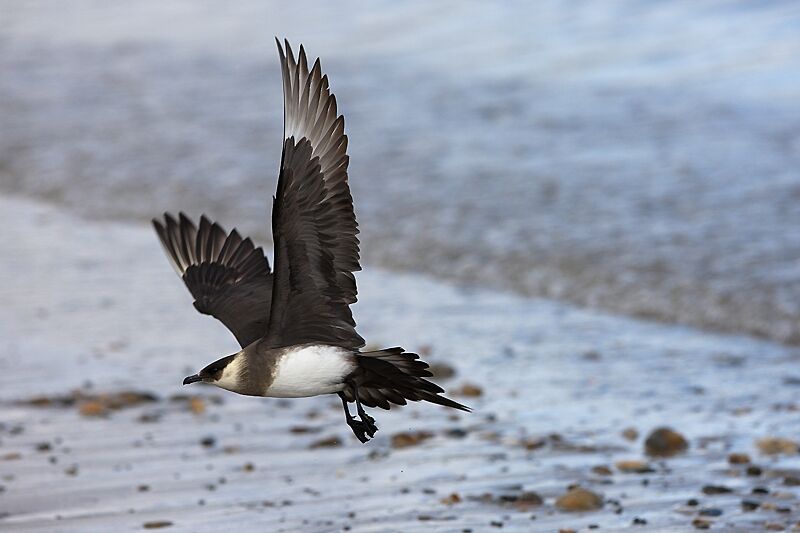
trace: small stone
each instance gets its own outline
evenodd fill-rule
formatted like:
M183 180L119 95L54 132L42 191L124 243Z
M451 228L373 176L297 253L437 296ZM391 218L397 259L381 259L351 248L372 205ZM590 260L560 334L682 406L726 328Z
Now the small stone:
M446 505L452 505L460 503L462 500L459 494L457 493L451 493L450 495L446 497L441 499L440 502Z
M464 438L468 435L468 431L462 428L453 428L445 430L444 435L449 438L454 438L459 439Z
M720 509L714 508L704 508L699 511L699 515L702 516L713 517L717 517L721 516L724 512Z
M653 431L647 438L645 442L645 451L648 455L658 457L670 457L685 452L688 448L688 443L684 437L679 433L667 427L662 427Z
M797 442L788 439L777 437L768 437L757 440L756 444L761 453L769 455L776 455L780 454L791 455L797 454L800 447Z
M203 438L200 441L201 446L208 448L215 446L216 442L216 439L212 436L207 436Z
M750 476L754 477L761 476L763 472L761 468L760 467L755 465L747 466L746 473L749 477Z
M707 495L714 495L725 494L733 492L731 488L723 486L717 485L707 485L702 488L702 492Z
M519 511L524 512L528 512L531 508L540 506L544 503L542 497L538 493L531 491L526 491L519 495L519 496L513 503L514 507Z
M555 503L560 510L568 512L573 512L590 511L600 509L603 505L603 500L601 496L595 493L577 486L571 488L569 491L558 498Z
M79 408L79 413L84 416L89 417L98 417L106 415L108 410L104 404L98 401L87 401L82 404Z
M150 489L149 485L143 484L137 487L138 492L148 492Z
M788 476L783 479L783 484L787 486L800 486L800 477L792 476Z
M456 374L456 370L452 366L442 363L434 363L429 366L428 370L432 373L434 378L443 380L453 378Z
M482 396L483 392L482 388L477 385L469 383L465 383L458 389L453 393L465 397L478 397Z
M768 531L784 531L785 527L781 524L777 523L768 523L764 524L764 529Z
M527 450L532 451L543 447L547 444L547 440L543 438L528 438L522 441L522 446Z
M392 435L391 440L391 444L393 448L398 448L398 449L415 446L433 437L432 433L425 431L420 431L416 432L403 432Z
M691 498L693 499L689 499L686 503L687 506L695 506L699 505L699 501L697 499Z
M53 448L49 442L41 442L43 443L38 443L36 446L36 450L39 452L44 452L49 451Z
M194 414L203 414L206 410L206 406L205 402L202 398L197 396L194 396L189 399L188 406L190 411Z
M592 468L592 472L598 475L605 476L611 476L613 473L611 469L607 466L603 465L597 465Z
M619 461L615 464L616 468L622 472L627 473L651 473L655 470L646 462L639 460L622 460L624 461Z
M746 512L750 512L754 511L759 508L760 502L753 500L742 500L741 504L742 510Z
M170 527L173 525L173 522L164 520L159 521L150 521L143 524L143 529L156 529Z
M21 459L22 455L20 453L16 452L10 452L0 456L0 460L8 461Z
M317 433L322 429L318 427L306 426L292 426L289 431L294 434L306 434Z
M638 430L632 427L627 427L629 428L624 429L621 434L623 438L629 441L634 441L638 439L639 435Z
M696 518L692 521L692 525L697 529L708 529L710 528L712 523L709 520L701 518Z
M633 522L632 520L632 525L647 525L647 520L639 517L634 517Z
M247 472L252 472L256 469L255 468L254 464L251 462L246 462L242 467L242 471Z
M731 453L728 457L728 462L733 465L740 464L750 464L750 458L747 454L741 453Z
M338 436L333 436L321 439L320 439L310 444L309 449L328 448L334 447L338 447L342 445L342 443Z

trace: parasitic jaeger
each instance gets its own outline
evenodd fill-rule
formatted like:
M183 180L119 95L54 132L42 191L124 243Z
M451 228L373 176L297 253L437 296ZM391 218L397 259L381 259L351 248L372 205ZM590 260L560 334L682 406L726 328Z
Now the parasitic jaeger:
M171 263L191 293L198 312L216 317L234 334L242 349L210 364L194 375L186 377L182 383L206 382L243 395L289 398L336 394L341 398L347 423L361 443L369 441L378 429L373 418L365 412L364 406L384 408L421 400L469 412L469 408L442 395L443 389L424 378L432 376L427 363L398 347L364 352L365 340L357 333L350 306L358 298L354 272L360 270L358 230L348 183L347 137L344 132L344 117L338 114L335 96L330 91L327 76L322 74L318 58L310 70L302 44L296 59L287 40L284 49L276 38L282 70L284 102L284 140L277 189L273 201L272 228L274 247L274 271L261 249L234 229L229 233L202 215L198 227L182 212L177 219L165 212L163 221L154 219L154 227ZM358 420L350 413L349 402L356 404Z

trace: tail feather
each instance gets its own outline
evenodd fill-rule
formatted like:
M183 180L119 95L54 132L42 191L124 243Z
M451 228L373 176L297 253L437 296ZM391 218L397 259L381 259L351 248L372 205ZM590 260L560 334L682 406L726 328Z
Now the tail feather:
M417 354L404 351L400 346L376 351L358 353L358 369L351 377L358 389L359 400L366 406L390 409L391 404L405 405L408 401L425 401L469 412L470 408L441 395L445 390L424 378L431 377L432 373L428 369L429 365L420 359ZM349 401L355 401L353 390L347 389L343 392Z

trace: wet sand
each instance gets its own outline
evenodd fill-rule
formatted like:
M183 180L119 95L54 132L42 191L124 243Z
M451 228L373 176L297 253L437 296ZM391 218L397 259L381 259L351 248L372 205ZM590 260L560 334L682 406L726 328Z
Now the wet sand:
M14 230L0 233L0 402L0 528L4 531L120 531L163 528L173 531L218 531L223 528L277 531L515 531L598 530L689 531L705 525L724 531L791 530L800 518L800 458L792 440L761 449L756 441L770 437L796 438L800 431L798 395L800 351L777 344L616 317L548 301L455 286L419 276L394 274L368 265L358 278L361 300L354 310L362 333L372 345L403 345L456 372L442 382L456 398L474 407L473 414L454 413L430 404L373 413L381 429L372 443L363 446L348 432L336 397L288 401L244 398L206 387L180 387L182 377L237 346L227 332L213 320L196 314L147 226L88 221L27 200L0 198L0 226ZM651 430L669 425L686 439L689 448L668 459L646 455L644 442ZM565 512L555 502L576 484L598 495L599 510ZM735 464L729 464L730 453L748 454L750 463Z

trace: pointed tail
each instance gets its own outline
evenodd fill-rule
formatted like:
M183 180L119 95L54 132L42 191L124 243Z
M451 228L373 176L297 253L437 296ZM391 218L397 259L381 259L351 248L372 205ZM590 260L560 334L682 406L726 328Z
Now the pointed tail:
M381 350L361 353L357 354L358 370L350 377L357 387L359 399L366 406L390 409L391 404L405 405L408 401L425 401L469 412L470 408L441 395L445 390L425 378L432 376L427 363L420 360L418 354L406 352L400 346ZM354 401L353 390L346 389L344 393L349 401Z

